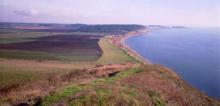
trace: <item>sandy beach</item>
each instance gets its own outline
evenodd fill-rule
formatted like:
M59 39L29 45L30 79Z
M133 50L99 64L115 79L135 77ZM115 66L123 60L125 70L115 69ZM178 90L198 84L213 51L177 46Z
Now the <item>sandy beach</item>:
M134 50L126 45L125 41L127 41L125 40L132 36L138 36L142 33L148 32L149 30L145 28L146 29L143 29L135 31L130 32L126 34L120 35L115 35L111 36L110 43L122 49L128 53L128 54L136 59L140 62L144 64L151 64L149 60L146 59L139 54Z

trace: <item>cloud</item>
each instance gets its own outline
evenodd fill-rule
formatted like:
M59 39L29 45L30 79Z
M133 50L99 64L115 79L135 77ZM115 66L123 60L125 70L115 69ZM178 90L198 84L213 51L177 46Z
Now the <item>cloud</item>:
M23 16L39 16L40 15L38 10L32 9L30 10L14 10L13 12L18 15Z

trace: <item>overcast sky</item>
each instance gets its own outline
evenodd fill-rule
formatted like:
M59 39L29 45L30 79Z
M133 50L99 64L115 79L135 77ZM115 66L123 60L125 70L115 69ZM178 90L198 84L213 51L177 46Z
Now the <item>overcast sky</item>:
M151 24L170 25L198 26L220 26L220 0L0 0L0 22L32 22L36 23L40 22L47 23L75 23L98 24L140 24L147 25Z

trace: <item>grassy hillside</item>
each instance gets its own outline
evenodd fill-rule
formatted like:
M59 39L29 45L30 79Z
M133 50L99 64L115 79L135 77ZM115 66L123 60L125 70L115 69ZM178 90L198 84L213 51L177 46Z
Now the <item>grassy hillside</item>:
M76 106L87 106L91 105L96 106L184 106L188 105L193 106L197 106L201 105L208 106L216 106L220 105L217 101L211 99L192 88L187 85L180 79L168 69L165 68L158 65L150 65L146 66L137 66L126 70L119 73L114 76L110 77L99 78L95 80L85 84L74 84L70 86L61 89L51 95L47 96L41 100L40 105L45 106L61 105Z

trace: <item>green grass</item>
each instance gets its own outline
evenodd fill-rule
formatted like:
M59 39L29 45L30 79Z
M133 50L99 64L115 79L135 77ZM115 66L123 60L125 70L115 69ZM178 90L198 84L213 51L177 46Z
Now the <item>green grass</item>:
M123 63L135 61L134 58L129 56L126 52L119 48L113 45L108 42L108 38L104 37L106 38L101 39L99 42L99 44L101 48L103 51L102 57L97 61L97 63L104 64L112 64Z

